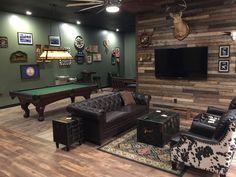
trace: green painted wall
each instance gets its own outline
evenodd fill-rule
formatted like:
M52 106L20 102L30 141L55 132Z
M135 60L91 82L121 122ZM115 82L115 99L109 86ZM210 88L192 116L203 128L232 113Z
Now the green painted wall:
M102 85L106 87L107 81L107 72L117 72L117 65L111 65L111 52L113 47L120 47L121 55L121 61L120 65L121 75L124 75L125 71L124 67L127 62L124 62L124 37L122 33L117 33L112 31L108 31L96 29L80 26L73 24L52 21L50 20L21 15L2 12L0 12L0 36L4 36L8 37L8 48L0 48L0 59L1 63L0 68L0 93L3 94L0 98L0 107L14 103L18 103L18 99L11 100L9 96L9 91L13 90L26 89L54 85L56 75L68 75L73 78L83 70L96 71L97 75L102 76ZM71 48L73 57L76 53L73 43L76 36L80 35L84 38L86 46L93 44L99 45L99 51L102 55L102 62L94 62L91 64L86 63L79 65L73 60L72 64L70 68L59 68L58 62L54 61L50 63L43 63L39 64L40 68L40 78L36 80L23 80L21 79L19 66L23 64L36 64L35 52L35 44L48 45L48 35L61 35L61 46ZM9 59L11 54L12 53L19 50L28 54L28 63L10 63ZM33 34L33 45L18 45L17 38L17 32L27 32ZM105 54L103 44L103 39L108 39L110 42L109 50L108 54Z
M124 47L125 61L125 65L124 69L125 77L130 78L135 78L136 76L136 55L135 42L136 44L135 38L135 34L133 33L126 33L124 36Z

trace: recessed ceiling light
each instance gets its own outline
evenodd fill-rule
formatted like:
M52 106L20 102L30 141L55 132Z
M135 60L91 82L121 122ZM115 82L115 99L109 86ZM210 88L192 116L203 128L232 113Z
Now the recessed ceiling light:
M115 13L119 12L119 7L115 5L111 5L106 7L106 11L110 13Z
M77 25L81 24L81 22L77 20L76 23L77 24L79 24Z
M117 27L116 32L119 32L119 29Z
M26 15L32 15L32 12L27 10L26 13Z

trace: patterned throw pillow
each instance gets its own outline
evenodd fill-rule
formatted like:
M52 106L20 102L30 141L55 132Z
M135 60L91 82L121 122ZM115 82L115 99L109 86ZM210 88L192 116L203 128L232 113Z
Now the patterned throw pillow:
M136 103L131 92L125 91L120 92L121 94L122 100L123 98L124 105L135 104L136 104Z

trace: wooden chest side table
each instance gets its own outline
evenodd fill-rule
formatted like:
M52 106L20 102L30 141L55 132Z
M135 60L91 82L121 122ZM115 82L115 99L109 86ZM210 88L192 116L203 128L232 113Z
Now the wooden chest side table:
M65 118L56 119L52 121L53 127L53 139L56 144L56 147L59 148L59 144L62 144L66 146L66 150L69 151L69 146L76 142L80 142L78 143L81 144L83 140L83 124L81 119L79 119L75 120L70 117L63 117Z
M157 112L152 112L146 115L139 118L138 117L137 136L137 141L140 142L156 146L161 147L168 143L172 136L179 132L179 123L180 125L179 118L179 114L174 112L166 111L159 111Z

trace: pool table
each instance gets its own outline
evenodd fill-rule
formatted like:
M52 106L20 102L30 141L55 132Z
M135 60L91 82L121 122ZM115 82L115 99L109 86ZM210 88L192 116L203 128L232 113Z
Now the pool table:
M25 118L29 117L30 113L30 111L28 108L29 104L31 103L35 106L39 116L37 120L42 121L44 120L44 112L45 106L53 102L69 97L71 98L71 102L75 102L75 96L82 96L86 99L90 98L90 95L92 91L97 89L97 85L93 84L77 83L69 83L71 84L66 84L53 86L31 89L15 91L12 91L9 93L12 99L16 97L18 97L21 107L25 112L24 116Z

